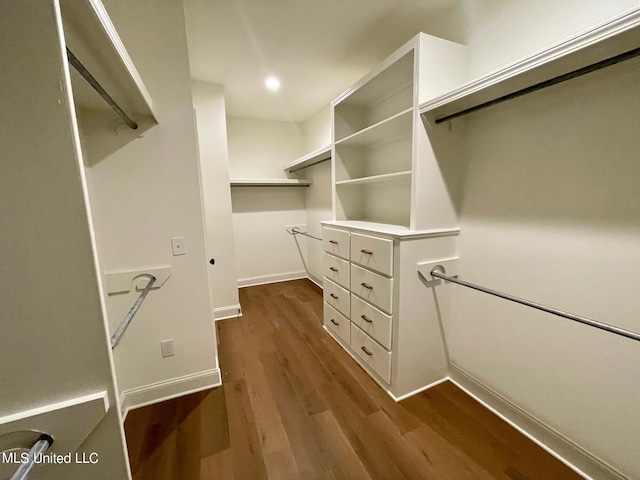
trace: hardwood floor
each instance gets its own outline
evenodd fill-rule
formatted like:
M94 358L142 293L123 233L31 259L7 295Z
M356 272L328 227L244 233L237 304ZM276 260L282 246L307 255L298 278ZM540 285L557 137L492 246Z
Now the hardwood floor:
M222 387L131 411L125 425L134 480L190 480L321 479L326 480L363 479L576 479L580 477L449 382L396 404L322 329L322 299L320 290L307 279L240 289L244 317L217 322L220 364L223 375Z

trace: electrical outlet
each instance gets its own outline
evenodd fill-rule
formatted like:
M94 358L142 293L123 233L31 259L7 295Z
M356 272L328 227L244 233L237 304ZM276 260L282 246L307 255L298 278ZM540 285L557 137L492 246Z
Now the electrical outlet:
M161 349L162 357L164 358L168 357L173 356L175 355L174 344L174 339L171 339L167 340L161 341Z

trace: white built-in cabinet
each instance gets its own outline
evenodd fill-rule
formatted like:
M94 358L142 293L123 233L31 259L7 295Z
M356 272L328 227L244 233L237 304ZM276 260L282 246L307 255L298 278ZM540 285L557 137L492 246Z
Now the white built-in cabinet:
M466 61L465 46L420 33L332 103L333 142L332 147L334 220L323 222L324 327L393 398L400 400L447 377L447 356L439 313L448 308L446 291L436 304L416 270L417 263L456 256L458 227L455 208L427 133L420 118L419 104L464 82Z

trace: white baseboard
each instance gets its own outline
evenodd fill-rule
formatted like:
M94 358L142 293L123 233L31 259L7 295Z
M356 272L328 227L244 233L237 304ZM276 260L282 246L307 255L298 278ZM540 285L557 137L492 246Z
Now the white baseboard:
M222 320L230 318L234 318L242 316L242 313L240 304L233 305L224 307L219 307L214 309L214 321Z
M120 397L120 404L124 422L129 411L133 409L139 408L164 401L216 387L222 385L220 369L216 368L211 370L201 372L147 385L132 389L123 391Z
M628 480L627 477L592 454L574 443L564 436L480 382L456 365L450 363L450 376L449 380L524 435L580 475L587 479Z
M309 273L308 272L307 279L310 281L320 288L323 289L323 282L322 278L318 278L313 275Z
M307 273L303 270L301 271L289 272L277 274L273 274L260 276L241 279L238 280L238 287L240 288L279 282L307 278Z
M438 380L432 383L409 393L402 395L399 397L395 397L391 392L387 390L387 392L391 397L394 401L399 402L406 399L436 386L449 380L450 380L448 376Z

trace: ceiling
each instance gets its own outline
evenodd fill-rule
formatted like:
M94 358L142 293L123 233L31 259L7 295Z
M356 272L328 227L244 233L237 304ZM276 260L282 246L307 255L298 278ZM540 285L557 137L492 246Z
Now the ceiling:
M305 122L385 58L421 31L462 43L466 42L467 28L461 0L184 0L192 79L224 85L227 115L293 122ZM280 91L273 93L266 89L264 82L269 75L278 76L282 85Z

